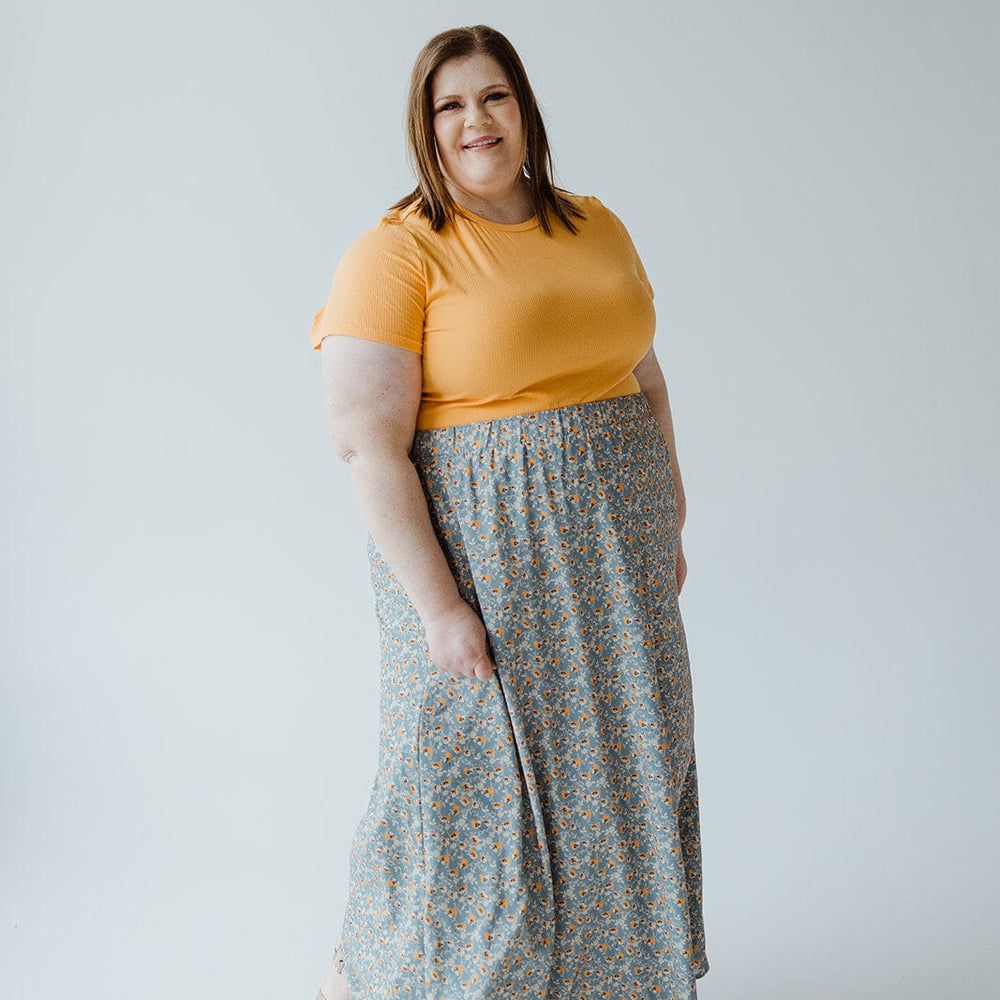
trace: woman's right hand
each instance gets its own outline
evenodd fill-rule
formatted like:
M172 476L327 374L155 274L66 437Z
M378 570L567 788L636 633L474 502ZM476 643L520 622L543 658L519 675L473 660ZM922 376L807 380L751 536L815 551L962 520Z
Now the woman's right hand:
M444 611L424 620L424 625L431 659L436 666L458 676L486 680L492 675L494 664L490 653L485 627L481 618L467 603L461 601Z

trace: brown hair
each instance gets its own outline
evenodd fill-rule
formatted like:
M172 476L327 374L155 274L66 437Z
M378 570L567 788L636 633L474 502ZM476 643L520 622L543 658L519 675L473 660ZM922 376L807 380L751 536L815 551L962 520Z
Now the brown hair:
M519 107L526 141L525 171L536 217L546 234L551 235L550 210L574 234L578 230L571 218L585 218L584 214L552 181L552 160L542 117L522 63L512 44L502 33L484 24L447 30L436 35L428 41L418 55L411 75L406 120L409 149L418 178L418 187L391 207L400 209L416 201L419 212L429 219L433 229L438 232L454 215L454 202L448 190L438 160L433 121L432 79L438 68L447 60L482 52L493 57L500 65L509 80Z

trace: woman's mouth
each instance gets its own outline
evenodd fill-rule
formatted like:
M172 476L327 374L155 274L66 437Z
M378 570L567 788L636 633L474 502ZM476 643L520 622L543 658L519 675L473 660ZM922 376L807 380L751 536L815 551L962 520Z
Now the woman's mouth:
M464 148L471 150L489 149L494 147L500 143L502 139L495 137L485 137L473 143L467 144Z

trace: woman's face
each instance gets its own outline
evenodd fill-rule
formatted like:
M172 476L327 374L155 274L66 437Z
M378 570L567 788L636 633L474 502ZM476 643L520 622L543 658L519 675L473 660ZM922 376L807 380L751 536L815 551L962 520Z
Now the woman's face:
M518 190L525 154L525 141L519 105L501 66L493 57L482 52L447 60L439 66L432 79L433 119L438 158L451 194L460 204L479 199L499 204Z

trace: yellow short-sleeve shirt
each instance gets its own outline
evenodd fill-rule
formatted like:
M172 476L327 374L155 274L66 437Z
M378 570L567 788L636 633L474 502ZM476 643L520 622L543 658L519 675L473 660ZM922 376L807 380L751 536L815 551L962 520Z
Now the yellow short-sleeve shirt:
M442 427L625 395L640 391L632 370L652 345L655 322L652 287L622 221L595 197L571 196L585 214L574 235L553 216L551 237L534 219L518 224L495 224L457 205L455 219L438 232L412 207L389 213L348 248L337 266L327 301L313 319L310 342L317 349L326 336L343 335L378 341L421 354L423 374L422 396L417 418L417 429Z

